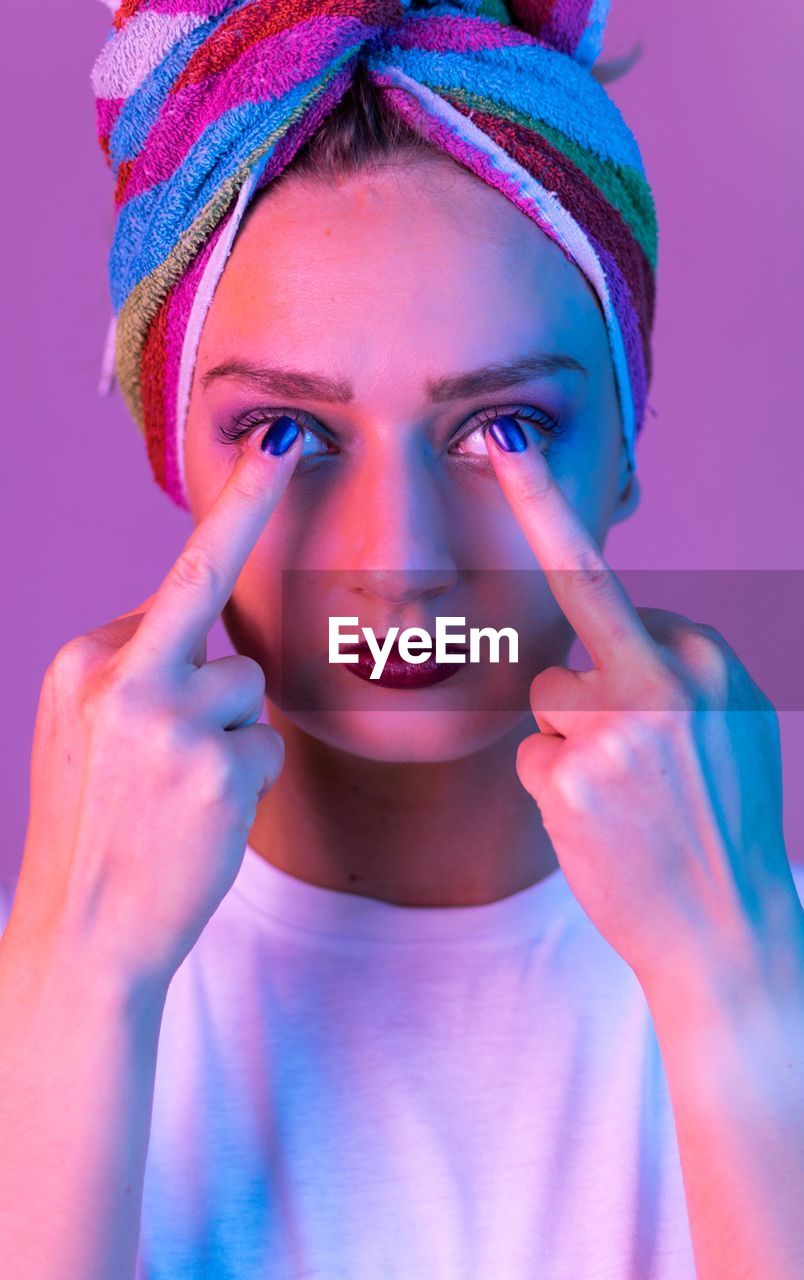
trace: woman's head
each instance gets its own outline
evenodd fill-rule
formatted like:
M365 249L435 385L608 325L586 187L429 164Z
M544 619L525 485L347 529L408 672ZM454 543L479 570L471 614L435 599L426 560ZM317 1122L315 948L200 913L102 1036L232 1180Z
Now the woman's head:
M263 663L274 697L280 672L287 714L322 739L360 754L389 759L449 759L493 740L522 717L533 672L564 657L570 636L485 458L483 428L500 410L515 415L548 453L555 472L599 541L637 502L633 447L644 404L653 302L653 207L635 143L615 107L588 73L596 51L591 25L579 43L576 7L558 1L527 35L500 6L482 16L466 7L359 0L349 9L313 4L322 42L274 1L228 7L211 0L207 18L192 10L177 43L102 129L117 169L121 208L111 266L118 302L117 367L130 404L143 424L155 475L199 519L214 499L245 437L285 411L305 430L305 454L224 615L236 647ZM515 627L520 635L520 664L462 671L444 684L408 695L361 682L326 661L326 617L355 616L381 636L390 626L433 628L435 616L464 617L468 626ZM113 59L98 78L119 93L127 70ZM256 113L244 87L249 58L264 100ZM312 54L327 70L313 94L302 73ZM136 3L121 23L122 41L147 14ZM357 59L336 49L354 50L356 21L368 35ZM529 368L501 374L515 359ZM447 64L456 84L442 86Z
M643 419L650 373L656 243L655 211L637 143L593 71L608 11L608 0L545 0L535 7L511 0L292 0L200 0L152 6L151 0L122 0L93 73L101 144L116 175L117 218L109 265L117 328L113 347L118 381L145 439L155 478L179 505L188 506L184 472L184 428L197 347L205 312L244 212L260 187L274 184L333 112L362 72L367 75L388 109L423 140L495 189L541 227L583 273L599 299L608 336L630 461Z
M350 147L365 125L363 106L345 107L331 134L252 205L218 284L201 335L187 420L186 477L191 510L198 520L212 503L245 442L283 412L305 430L304 455L237 585L225 619L237 648L257 659L268 673L269 695L278 696L278 677L305 690L305 703L287 711L300 725L349 751L381 758L445 758L476 749L521 718L530 676L564 656L570 636L488 462L483 427L499 412L515 414L548 455L554 472L602 543L610 524L633 508L638 488L628 465L608 338L598 301L585 278L543 231L499 193L431 149ZM469 626L514 626L520 635L520 666L467 667L446 683L414 694L373 687L326 661L326 617L355 616L381 636L392 626L422 626L433 634L436 616L465 617ZM364 161L334 172L330 161L350 151ZM503 374L504 365L529 360L531 367Z

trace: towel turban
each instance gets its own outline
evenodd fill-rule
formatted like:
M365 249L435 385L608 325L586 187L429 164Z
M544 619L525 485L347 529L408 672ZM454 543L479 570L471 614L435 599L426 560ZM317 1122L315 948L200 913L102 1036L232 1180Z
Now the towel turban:
M100 144L115 174L115 227L108 261L114 319L107 352L130 412L144 437L155 480L178 505L189 508L183 469L183 432L202 322L246 205L254 192L277 176L346 92L360 62L399 114L432 144L504 194L552 238L588 279L600 303L608 334L629 461L635 467L634 441L642 425L650 376L657 240L654 204L637 143L616 106L591 71L601 47L609 0L238 0L105 0L113 12L111 31L92 71Z

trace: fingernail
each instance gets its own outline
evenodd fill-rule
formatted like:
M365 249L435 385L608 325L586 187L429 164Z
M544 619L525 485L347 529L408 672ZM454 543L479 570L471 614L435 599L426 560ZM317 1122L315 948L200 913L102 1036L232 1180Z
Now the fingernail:
M296 422L287 415L281 415L271 425L264 434L260 443L260 450L276 456L284 454L292 445L299 433L299 428Z
M488 430L500 448L507 452L521 452L525 450L528 444L527 437L517 421L512 415L504 414L494 419L490 425Z

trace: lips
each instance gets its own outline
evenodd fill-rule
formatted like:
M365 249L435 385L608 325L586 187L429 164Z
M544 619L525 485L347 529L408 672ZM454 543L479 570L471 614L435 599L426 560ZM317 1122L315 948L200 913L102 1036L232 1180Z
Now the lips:
M445 681L460 671L464 664L456 662L438 664L431 653L423 662L415 664L404 661L395 642L387 657L383 671L377 679L370 679L375 666L375 659L367 643L363 642L348 649L343 647L342 652L357 655L359 662L346 664L344 668L359 678L381 687L403 689L415 689L427 687ZM467 655L467 648L450 644L450 651ZM381 646L385 637L378 637L378 642Z

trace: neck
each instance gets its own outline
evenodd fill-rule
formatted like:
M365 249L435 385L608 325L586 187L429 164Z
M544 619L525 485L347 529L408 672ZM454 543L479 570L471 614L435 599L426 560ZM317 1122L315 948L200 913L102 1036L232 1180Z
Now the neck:
M516 749L527 730L518 725L509 735L475 754L449 762L392 764L359 758L319 742L272 708L271 723L285 738L285 764L277 782L259 806L248 840L258 855L293 876L323 887L409 906L474 906L504 898L541 880L559 865L544 828L538 807L520 783L515 770Z

